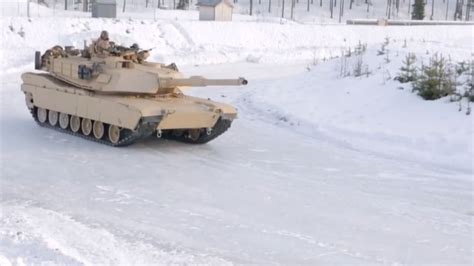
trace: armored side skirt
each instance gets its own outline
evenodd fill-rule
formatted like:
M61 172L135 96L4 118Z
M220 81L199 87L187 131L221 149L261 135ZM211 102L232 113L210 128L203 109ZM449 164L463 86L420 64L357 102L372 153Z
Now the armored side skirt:
M46 74L24 73L22 77L23 81L22 90L25 94L28 108L40 107L58 112L90 119L132 130L136 129L140 121L145 119L154 122L159 122L156 128L162 130L177 129L212 128L220 118L232 121L236 116L236 110L231 106L207 100L181 95L159 95L155 96L145 95L127 95L103 94L73 87Z

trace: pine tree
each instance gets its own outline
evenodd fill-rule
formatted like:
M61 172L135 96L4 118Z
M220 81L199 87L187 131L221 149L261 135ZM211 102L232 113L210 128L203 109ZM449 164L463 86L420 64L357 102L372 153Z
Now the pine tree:
M415 0L413 5L412 18L414 20L423 20L425 15L425 4L424 0Z
M176 8L179 9L183 10L187 10L189 7L189 0L179 0L179 1Z
M385 37L384 41L381 45L381 46L380 50L377 51L377 55L380 56L380 55L384 55L387 51L385 48L389 45L390 41L390 38L389 37Z
M458 98L462 98L461 97L460 93L457 92L456 73L455 66L454 67L450 58L449 58L445 65L444 76L443 80L441 81L441 85L443 89L443 90L452 95L454 95L458 97Z
M465 97L467 97L469 101L474 102L474 84L472 80L472 78L467 85L466 88Z
M411 53L409 53L402 62L403 64L400 68L400 72L398 76L394 78L402 83L412 82L416 80L417 75L417 71L415 63L416 63L416 55Z
M444 57L436 54L430 59L430 64L427 66L423 66L419 77L413 85L414 91L418 91L419 95L426 100L435 100L444 97L453 93L454 91L453 87L451 86L452 82L448 82L446 75L446 61Z
M471 61L470 66L467 67L467 72L468 76L466 80L464 96L468 98L469 101L474 102L474 61Z

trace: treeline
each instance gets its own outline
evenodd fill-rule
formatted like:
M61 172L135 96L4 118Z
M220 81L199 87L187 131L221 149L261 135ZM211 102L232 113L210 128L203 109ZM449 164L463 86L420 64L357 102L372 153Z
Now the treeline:
M258 13L268 13L289 19L295 19L295 12L297 8L300 13L305 11L309 13L319 9L319 13L342 22L342 19L353 11L370 13L375 7L378 11L377 18L383 17L387 19L397 18L401 14L415 20L421 20L425 19L434 20L436 12L436 19L455 20L463 20L468 21L472 20L472 8L474 4L474 0L362 0L228 0L239 6L241 12L251 15ZM117 4L124 13L129 6L137 7L152 8L180 9L185 10L195 5L200 0L116 0ZM51 7L57 4L63 5L65 9L87 10L90 11L90 5L95 0L35 0L40 4Z

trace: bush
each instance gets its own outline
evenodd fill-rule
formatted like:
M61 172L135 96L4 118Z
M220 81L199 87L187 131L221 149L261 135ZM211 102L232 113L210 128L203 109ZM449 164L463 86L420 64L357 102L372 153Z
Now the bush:
M417 70L415 65L416 61L416 57L415 54L409 53L402 62L403 64L401 68L400 69L400 73L395 78L395 80L397 80L402 83L412 82L416 80L417 74Z
M455 92L455 84L452 80L452 75L446 72L446 59L442 56L436 54L430 58L430 62L428 66L422 66L421 73L417 80L414 82L413 86L414 91L417 91L422 98L426 100L435 100L449 95Z

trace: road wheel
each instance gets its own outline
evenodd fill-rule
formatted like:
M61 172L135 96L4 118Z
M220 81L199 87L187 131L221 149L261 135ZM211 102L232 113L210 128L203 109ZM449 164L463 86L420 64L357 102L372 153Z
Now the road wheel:
M39 122L41 123L45 123L48 117L48 113L47 109L46 109L39 107L38 107L36 111L37 111L37 117Z
M93 133L95 138L98 139L102 139L104 135L105 129L104 130L104 125L103 123L98 121L94 121L93 126Z
M83 117L81 124L81 129L83 134L87 136L91 134L92 130L92 121L90 119L84 118Z
M120 129L119 127L114 125L110 125L108 131L108 136L111 143L116 144L119 142L120 138Z
M71 130L76 133L80 130L81 124L81 118L77 116L71 116L70 123Z
M58 112L50 110L49 109L48 116L48 121L51 126L56 126L58 122Z
M64 113L60 113L59 118L59 126L63 129L67 129L67 128L69 124L69 115Z

